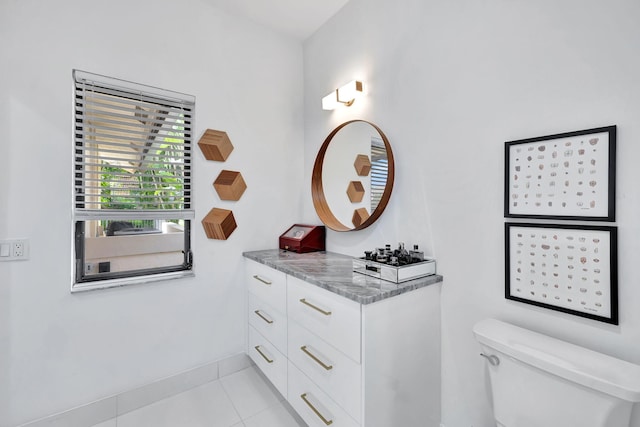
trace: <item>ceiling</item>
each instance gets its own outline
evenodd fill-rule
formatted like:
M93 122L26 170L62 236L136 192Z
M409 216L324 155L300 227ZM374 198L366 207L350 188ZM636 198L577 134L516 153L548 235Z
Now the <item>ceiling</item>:
M347 0L205 0L209 3L229 13L240 16L284 34L302 40L306 39L311 35L349 1Z

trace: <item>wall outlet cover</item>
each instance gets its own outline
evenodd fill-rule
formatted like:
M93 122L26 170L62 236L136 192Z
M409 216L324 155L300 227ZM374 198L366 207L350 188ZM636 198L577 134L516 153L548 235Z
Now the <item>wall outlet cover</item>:
M0 240L0 262L5 261L29 260L29 239L7 239L5 240Z

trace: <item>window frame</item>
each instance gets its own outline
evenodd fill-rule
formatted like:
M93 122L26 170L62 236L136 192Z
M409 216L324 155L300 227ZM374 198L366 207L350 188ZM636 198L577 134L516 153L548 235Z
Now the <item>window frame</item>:
M72 234L73 256L71 292L75 292L160 281L194 276L192 245L192 229L195 213L193 192L194 180L193 134L195 125L195 96L188 95L73 69L73 133L72 220ZM89 124L93 116L82 111L87 103L87 92L84 85L100 90L116 90L119 94L111 96L130 102L136 101L136 95L147 103L149 99L187 106L183 117L188 118L180 136L183 141L181 166L184 170L178 175L171 175L172 178L179 177L183 179L180 189L182 207L177 209L152 208L130 209L120 208L100 209L101 202L95 202L99 207L88 208L91 204L85 199L88 192L85 188L88 182L86 165L78 164L86 161L87 153L97 149L89 146L86 141L89 126L95 133L94 124ZM88 274L85 270L86 238L86 230L88 221L109 220L180 220L184 223L183 231L182 264L167 263L160 267L148 267L108 273ZM147 159L142 156L139 167ZM165 153L161 160L166 160L169 155ZM101 176L99 183L105 178ZM98 153L97 161L101 160Z

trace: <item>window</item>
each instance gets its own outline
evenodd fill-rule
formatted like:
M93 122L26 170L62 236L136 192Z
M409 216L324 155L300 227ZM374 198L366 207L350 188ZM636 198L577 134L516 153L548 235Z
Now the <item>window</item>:
M74 166L74 184L75 276L72 291L100 288L192 275L191 224L195 214L192 205L192 135L195 100L192 96L74 70L75 99Z

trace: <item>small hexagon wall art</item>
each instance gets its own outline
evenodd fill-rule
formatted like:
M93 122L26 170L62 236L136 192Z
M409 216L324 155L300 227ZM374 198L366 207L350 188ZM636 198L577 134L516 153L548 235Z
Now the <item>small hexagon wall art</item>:
M352 222L355 227L358 227L363 223L369 218L369 214L366 209L367 208L360 208L355 210L352 218Z
M227 240L229 237L237 227L237 225L232 211L218 208L213 208L205 217L202 222L206 234L209 239L223 240Z
M369 173L371 168L371 164L368 156L363 154L356 155L354 166L358 176L367 176Z
M219 161L224 162L230 155L234 148L226 132L211 129L207 129L198 142L198 144L204 156L208 160Z
M358 203L362 201L365 191L364 187L360 181L351 181L348 186L347 190L347 194L349 199L352 203Z
M236 201L240 199L247 187L245 182L240 172L227 170L222 170L214 182L213 185L221 200L225 200Z

